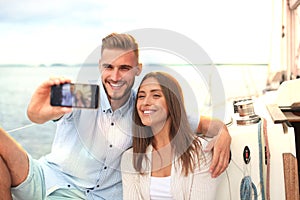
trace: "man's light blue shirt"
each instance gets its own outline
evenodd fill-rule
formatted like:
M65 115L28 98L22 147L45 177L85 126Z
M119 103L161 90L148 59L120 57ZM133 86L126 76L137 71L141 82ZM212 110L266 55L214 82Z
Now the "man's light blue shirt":
M87 199L122 199L122 190L120 164L122 153L126 150L131 147L132 143L131 134L132 118L132 114L135 98L135 93L132 89L131 95L125 105L113 112L102 84L100 84L100 104L98 109L73 110L71 114L65 115L62 119L57 122L57 131L53 143L51 153L40 160L44 171L46 183L47 195L59 188L72 188L80 190L86 194Z

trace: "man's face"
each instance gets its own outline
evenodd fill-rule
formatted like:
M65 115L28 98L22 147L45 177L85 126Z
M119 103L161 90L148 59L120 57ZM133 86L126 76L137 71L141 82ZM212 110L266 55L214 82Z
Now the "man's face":
M130 94L130 91L133 86L135 80L135 76L139 75L141 71L141 65L139 65L138 61L133 51L129 51L118 49L103 49L102 56L100 62L100 66L101 76L102 82L106 90L108 97L110 101L126 101Z

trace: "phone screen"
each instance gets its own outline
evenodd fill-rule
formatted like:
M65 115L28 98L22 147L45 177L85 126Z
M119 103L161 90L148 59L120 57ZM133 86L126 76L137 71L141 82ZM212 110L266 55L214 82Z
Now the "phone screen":
M66 84L56 85L51 86L51 91L50 104L53 106L74 107L75 108L98 108L99 90L99 86L97 85L88 84L72 83L64 83Z

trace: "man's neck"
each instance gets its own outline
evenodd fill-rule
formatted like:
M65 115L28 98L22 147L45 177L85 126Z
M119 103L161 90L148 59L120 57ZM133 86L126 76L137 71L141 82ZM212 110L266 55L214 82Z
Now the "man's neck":
M111 106L112 110L114 111L118 109L124 105L128 100L130 96L130 93L127 95L128 96L118 100L109 99Z

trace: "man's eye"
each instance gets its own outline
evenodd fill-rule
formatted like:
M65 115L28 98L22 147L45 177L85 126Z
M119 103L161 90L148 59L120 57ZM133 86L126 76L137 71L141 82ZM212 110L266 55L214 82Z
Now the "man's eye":
M120 68L120 70L124 71L128 71L132 69L132 67L128 65L121 65Z
M111 69L112 67L112 65L106 64L105 65L104 63L103 68L107 69Z

